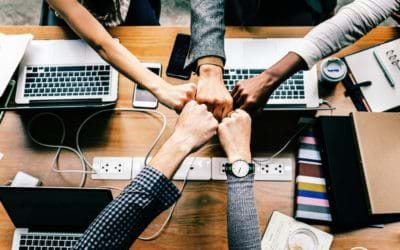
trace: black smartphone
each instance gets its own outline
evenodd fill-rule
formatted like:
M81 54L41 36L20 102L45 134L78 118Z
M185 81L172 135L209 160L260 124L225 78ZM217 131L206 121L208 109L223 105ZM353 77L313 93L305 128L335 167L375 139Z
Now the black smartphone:
M187 80L190 78L192 71L190 68L184 69L184 66L187 54L188 54L190 45L190 35L182 34L177 34L175 41L166 72L167 76Z

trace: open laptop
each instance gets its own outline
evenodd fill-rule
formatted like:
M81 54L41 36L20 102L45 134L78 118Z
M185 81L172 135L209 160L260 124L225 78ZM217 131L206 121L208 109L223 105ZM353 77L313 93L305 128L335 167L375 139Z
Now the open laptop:
M27 187L12 187L4 186L0 188L0 200L16 228L14 233L12 250L35 249L72 249L73 245L78 241L84 231L102 210L111 202L113 198L110 190L106 189L72 188Z
M224 82L229 91L232 91L238 81L258 75L286 55L299 39L295 38L279 38L257 39L225 39L225 43L226 63L224 73ZM264 107L264 110L292 110L314 109L319 107L318 82L316 66L308 71L302 71L295 74L275 90Z
M86 103L111 103L116 101L118 89L118 72L101 58L87 43L82 40L34 40L29 45L19 67L17 87L15 102L19 104L39 105L60 104L64 103L84 105Z

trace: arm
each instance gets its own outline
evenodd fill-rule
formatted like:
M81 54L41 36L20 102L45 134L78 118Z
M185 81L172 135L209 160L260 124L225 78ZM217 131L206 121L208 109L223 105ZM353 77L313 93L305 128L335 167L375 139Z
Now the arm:
M195 69L199 76L196 98L197 102L206 104L209 111L213 113L216 118L220 120L228 114L232 110L233 102L232 98L224 85L223 78L223 68L225 59L224 46L224 35L225 31L224 18L224 0L191 0L191 46L186 61L186 66Z
M260 107L265 104L269 97L276 88L289 77L296 72L300 70L305 70L312 67L321 59L336 52L342 48L354 42L391 15L396 10L400 8L400 0L357 0L352 3L342 8L337 15L317 26L298 43L295 48L274 65L256 77L247 80L239 81L232 93L234 100L236 106L245 109L254 109Z
M83 236L74 248L77 249L128 249L135 240L154 218L164 210L176 202L180 195L178 190L173 183L169 180L188 153L204 144L215 134L218 125L211 113L207 112L206 107L191 101L184 108L177 122L174 133L166 142L152 159L149 166L146 166L132 182L122 191L120 195L107 206L97 217L85 232Z
M178 111L180 111L188 100L193 99L195 94L195 88L193 85L185 86L185 85L174 87L153 73L140 63L140 61L127 49L121 44L113 39L104 27L91 15L89 11L76 0L48 0L49 5L57 11L74 31L83 39L87 41L99 54L102 58L131 80L140 84L146 88L156 96L165 105Z
M253 249L261 249L261 241L258 217L256 207L253 187L254 179L254 174L249 174L248 176L241 178L228 174L228 206L227 210L228 238L229 249ZM251 163L250 141L251 133L251 120L249 115L245 111L237 110L229 117L224 119L218 128L218 132L221 144L228 157L229 162L233 162L237 160L244 160Z
M292 50L302 57L306 62L309 68L315 65L319 60L340 50L340 49L353 43L390 16L397 10L400 8L400 0L357 0L341 9L338 14L319 25L306 35L302 41Z

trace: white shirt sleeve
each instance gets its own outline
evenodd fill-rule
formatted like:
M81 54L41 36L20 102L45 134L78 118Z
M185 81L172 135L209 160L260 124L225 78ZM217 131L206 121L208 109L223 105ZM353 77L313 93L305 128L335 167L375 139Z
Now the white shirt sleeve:
M310 68L323 58L336 52L342 48L353 43L378 25L396 11L400 9L400 0L355 0L354 2L343 7L336 15L317 26L306 35L291 51L302 57Z

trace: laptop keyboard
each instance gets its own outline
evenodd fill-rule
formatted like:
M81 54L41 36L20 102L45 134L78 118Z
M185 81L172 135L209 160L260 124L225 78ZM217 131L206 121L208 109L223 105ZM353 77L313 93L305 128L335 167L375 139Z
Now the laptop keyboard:
M104 65L56 66L27 66L26 77L26 82L24 92L24 97L66 97L87 96L91 97L96 96L102 96L109 95L111 83L111 66L102 64Z
M58 235L54 234L49 235L45 234L34 234L21 234L19 250L63 250L72 249L74 245L80 239L80 235L76 234L70 235L62 234Z
M270 99L292 99L290 100L297 99L305 99L304 86L304 75L303 71L299 71L299 72L295 74L283 83L274 91L270 97ZM262 73L265 69L224 69L224 82L229 92L233 91L234 87L238 81L250 78Z

